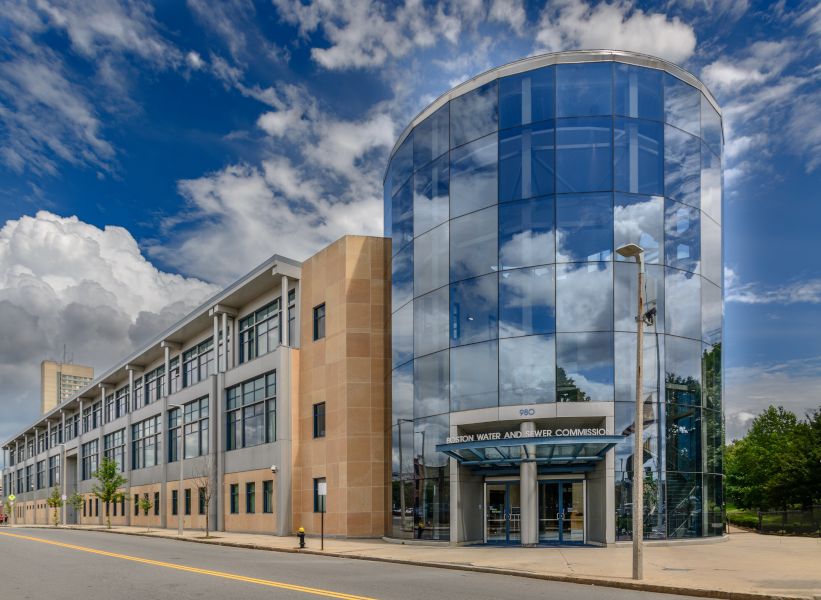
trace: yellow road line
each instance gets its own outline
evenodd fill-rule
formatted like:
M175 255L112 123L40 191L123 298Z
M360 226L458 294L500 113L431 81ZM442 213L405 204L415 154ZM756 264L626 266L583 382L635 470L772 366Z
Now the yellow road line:
M375 600L372 598L342 593L318 588L314 588L249 577L223 572L203 569L137 557L116 553L24 535L0 532L0 536L15 538L43 543L59 547L110 557L187 572L213 576L225 579L250 583L265 586L344 600Z

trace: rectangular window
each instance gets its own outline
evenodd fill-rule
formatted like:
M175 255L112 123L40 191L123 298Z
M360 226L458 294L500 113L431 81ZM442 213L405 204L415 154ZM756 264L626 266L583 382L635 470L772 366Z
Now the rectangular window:
M297 346L298 344L296 338L296 291L291 289L288 293L288 301L287 314L288 340L290 346Z
M180 364L180 357L178 356L169 361L170 387L170 393L173 394L177 392L181 389Z
M136 378L134 381L134 392L132 402L132 411L135 411L144 405L144 399L142 378Z
M36 467L36 487L38 490L45 488L45 480L46 470L45 466L47 461L43 461L38 461Z
M85 500L83 503L83 517L86 517L87 515L87 506Z
M278 298L239 321L239 345L240 351L239 362L243 363L268 353L276 349L281 342L281 330L282 316L280 308L280 299Z
M156 401L164 395L165 369L164 364L145 374L143 390L144 394L144 405L148 405Z
M263 482L263 513L268 514L273 513L273 480L267 480Z
M184 500L185 504L184 505L185 515L191 515L191 488L186 488L184 492L185 496L184 495Z
M132 469L139 469L154 466L159 463L160 441L161 431L160 420L160 416L158 415L132 425Z
M120 472L124 471L125 451L125 428L104 436L104 456L109 459L115 461Z
M159 516L160 512L160 493L155 491L154 496L154 500L153 504L154 516Z
M313 499L314 511L315 513L326 512L326 495L320 495L321 488L326 488L326 478L315 478L313 488Z
M134 494L133 498L134 508L134 516L139 516L139 494ZM146 494L146 498L147 500L147 496Z
M115 398L114 394L109 394L105 399L105 413L105 423L111 423L115 418Z
M325 326L326 310L324 303L313 308L313 340L318 340L325 337Z
M207 454L209 445L209 397L205 396L184 405L184 420L185 424L184 443L185 458L188 459ZM168 412L168 462L174 462L178 459L180 426L180 410L175 408Z
M230 484L230 514L239 514L239 484Z
M226 393L227 429L227 449L232 450L276 441L276 373L272 372L229 388Z
M178 515L178 490L172 490L172 515Z
M198 512L200 515L204 515L206 511L206 488L200 487L198 490Z
M313 438L320 438L325 437L325 402L313 404Z
M115 419L127 415L129 403L129 387L127 385L116 391L115 398Z
M121 514L122 516L126 516L126 512L125 505L126 500L125 495L120 496Z
M99 498L95 498L94 502L95 502L94 506L95 510L95 516L99 517L100 515L100 502Z
M81 448L81 455L82 467L81 472L82 476L82 480L86 480L91 479L93 475L98 469L98 440L93 440L83 444Z
M183 387L188 387L206 379L208 375L214 372L214 358L213 337L204 341L183 353Z
M245 512L248 514L255 514L255 483L251 482L246 483L246 493L245 497L246 503Z

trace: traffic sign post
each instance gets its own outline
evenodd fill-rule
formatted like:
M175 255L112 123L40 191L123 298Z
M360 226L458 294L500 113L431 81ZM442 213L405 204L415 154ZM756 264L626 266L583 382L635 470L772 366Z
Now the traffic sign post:
M327 482L319 482L317 488L317 492L321 517L321 550L324 550L324 515L326 511Z

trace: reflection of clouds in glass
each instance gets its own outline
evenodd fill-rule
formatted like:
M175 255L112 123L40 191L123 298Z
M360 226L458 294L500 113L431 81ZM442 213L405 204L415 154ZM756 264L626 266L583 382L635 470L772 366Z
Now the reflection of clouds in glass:
M701 220L702 261L701 265L702 267L701 271L704 276L711 281L719 285L722 284L721 253L721 227L708 217L703 216Z
M697 89L670 75L665 73L664 97L665 115L665 121L695 135L700 135L700 102L701 94Z
M699 272L700 266L700 212L696 209L667 199L665 207L665 264L695 272Z
M612 254L613 232L613 195L603 194L557 196L556 223L556 262L594 261L610 260Z
M449 347L449 290L447 286L414 300L414 352L416 356L420 356Z
M449 271L448 253L449 245L449 226L444 224L416 238L413 245L414 251L413 269L414 273L413 291L415 295L419 296L448 283Z
M701 206L704 211L720 223L722 218L721 209L721 168L720 159L715 155L704 145L702 150L701 179Z
M710 147L715 154L720 154L722 145L721 118L706 98L702 94L701 99L701 137Z
M443 157L432 164L418 171L414 176L414 204L413 208L414 222L414 232L416 236L446 221L449 215L449 168L448 157Z
M449 150L449 105L446 104L414 129L414 142L413 146L414 168L418 169Z
M597 263L556 264L556 299L557 331L610 331L613 327L613 277L611 263Z
M497 185L497 136L494 134L451 151L450 194L450 216L455 217L496 203L498 194Z
M451 285L451 336L455 346L496 338L498 334L498 316L497 312L498 302L498 279L496 273L464 281Z
M673 127L665 126L664 150L665 154L665 187L667 196L694 206L699 206L700 182L700 143L698 139Z
M413 246L410 245L394 256L392 260L392 310L396 310L407 303L413 297Z
M395 367L411 359L413 354L413 304L408 304L392 315L392 330L393 364Z
M615 401L635 402L636 333L615 333ZM649 395L653 402L658 402L660 396L663 400L664 388L664 336L646 333L643 338L643 379L642 392L646 403Z
M697 339L701 338L701 291L700 286L701 278L693 274L675 269L669 268L666 270L665 287L665 329L667 333Z
M702 281L702 339L711 344L716 344L721 342L722 330L722 304L721 289L707 281Z
M614 290L614 330L636 332L636 316L638 265L634 263L616 263L615 267ZM663 332L665 328L664 317L665 313L664 290L664 267L657 265L647 265L644 280L644 309L649 311L652 306L656 308L655 324L651 326L645 325L645 332Z
M644 259L646 263L656 263L661 262L659 254L663 227L663 199L659 197L641 197L637 198L617 194L614 210L614 229L615 247L618 248L629 243L635 243L641 246L645 251ZM628 260L618 255L615 260L623 261Z
M663 194L663 132L661 123L648 121L617 118L614 122L614 182L616 190L634 193L649 194Z
M444 443L449 434L449 421L447 415L419 419L414 422L413 439L414 456L422 457L424 466L430 468L447 466L449 458L446 454L436 451L436 445Z
M416 360L414 364L414 377L416 384L414 390L414 403L413 408L414 418L424 417L449 412L449 352L445 350Z
M497 129L497 85L495 81L483 86L473 91L455 98L450 102L451 120L451 147L458 146L492 132Z
M555 331L554 281L554 266L546 266L503 272L500 276L499 298L500 308L499 337L513 337L538 333L546 333Z
M582 333L580 334L557 334L557 401L613 401L613 333Z
M505 269L544 264L551 262L554 248L554 232L537 232L527 229L513 235L510 239L500 242L500 266Z
M497 406L498 402L498 354L496 341L490 341L451 349L451 411L457 411Z
M462 279L495 271L497 267L498 255L498 244L497 240L498 230L498 212L496 208L490 208L450 221L450 269L451 281L456 281Z
M530 336L499 341L500 405L510 405L555 402L555 354L554 335Z
M700 341L685 339L666 335L665 344L665 368L667 380L684 381L691 380L697 383L701 382L701 351L702 345ZM697 397L695 401L701 401Z
M412 419L413 411L413 364L407 364L394 370L392 374L392 387L391 391L392 403L392 419L394 424L401 419Z

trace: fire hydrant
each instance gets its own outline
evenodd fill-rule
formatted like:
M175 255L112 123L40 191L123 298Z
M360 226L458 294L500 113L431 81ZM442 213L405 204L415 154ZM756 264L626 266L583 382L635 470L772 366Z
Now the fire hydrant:
M299 540L299 547L300 549L305 548L305 531L303 527L299 527L297 535Z

